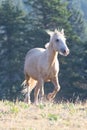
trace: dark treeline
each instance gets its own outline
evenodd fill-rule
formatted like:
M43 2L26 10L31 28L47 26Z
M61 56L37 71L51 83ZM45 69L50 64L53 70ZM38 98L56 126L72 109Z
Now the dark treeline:
M24 2L20 1L20 2L12 0L2 0L2 2L0 2L0 99L7 99L12 100L17 98L22 99L22 95L21 92L22 88L21 83L23 82L24 78L23 69L25 56L28 50L35 47L44 47L45 43L49 41L49 37L45 31L46 29L53 30L57 28L61 29L64 28L66 37L67 39L67 43L70 49L70 56L66 57L59 56L60 64L60 72L59 77L60 81L61 89L57 97L62 99L64 98L68 99L72 98L72 100L76 100L78 97L86 99L87 95L87 46L86 41L84 37L86 35L86 31L87 27L86 28L85 22L82 16L82 14L73 7L73 2L67 0L63 2L62 0L50 0L52 1L47 0L41 1L43 0L25 0ZM46 93L50 91L52 91L51 90L53 86L49 84L45 84L46 87L45 88Z

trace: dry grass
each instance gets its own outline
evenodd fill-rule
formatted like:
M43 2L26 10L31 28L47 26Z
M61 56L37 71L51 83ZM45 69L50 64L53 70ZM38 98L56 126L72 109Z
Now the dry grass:
M1 100L0 105L0 130L87 130L87 103L84 104L80 103L76 104L70 103L61 103L57 104L51 103L46 103L43 105L40 104L39 106L31 105L30 106L22 102L19 102L15 104L12 102L7 101L3 102Z

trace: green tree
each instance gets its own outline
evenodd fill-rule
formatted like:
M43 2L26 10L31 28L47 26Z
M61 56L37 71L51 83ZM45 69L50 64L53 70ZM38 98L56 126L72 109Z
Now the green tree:
M0 98L4 98L11 99L16 97L20 89L21 79L23 75L22 74L23 68L22 64L23 60L23 54L25 50L24 51L25 46L24 46L26 42L25 41L24 37L26 28L27 28L25 24L26 22L26 16L25 12L21 9L15 4L14 4L13 0L6 0L2 2L0 6L0 72Z
M51 29L55 29L57 27L61 27L59 28L65 27L65 28L69 27L69 23L68 20L69 16L69 12L67 10L67 5L66 3L62 3L61 0L50 0L52 1L44 0L45 1L39 0L34 0L36 1L30 0L26 0L28 1L24 3L29 4L30 7L31 5L32 18L34 22L35 26L38 26L38 28Z
M68 2L68 9L71 14L71 15L69 19L70 22L72 26L73 30L76 34L82 41L82 38L85 42L85 36L84 38L85 32L85 22L83 13L81 9L80 4L81 3L79 0L79 2L76 0L70 1L72 0L67 0Z

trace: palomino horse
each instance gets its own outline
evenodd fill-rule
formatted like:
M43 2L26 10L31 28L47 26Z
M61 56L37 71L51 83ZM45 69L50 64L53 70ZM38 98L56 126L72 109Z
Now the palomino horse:
M50 42L45 45L46 49L42 48L35 48L30 50L27 54L25 60L24 69L25 79L26 80L22 83L27 86L27 98L28 104L30 101L30 93L33 88L35 88L34 93L34 100L35 104L38 104L38 97L40 92L41 96L42 98L44 94L43 86L45 81L46 82L51 81L55 87L54 91L53 92L48 94L47 97L48 100L52 100L56 95L57 93L60 89L59 81L58 80L59 65L58 58L57 60L58 53L62 55L67 56L69 54L69 50L66 44L66 39L64 35L64 30L58 31L57 29L53 32L48 32L50 35Z

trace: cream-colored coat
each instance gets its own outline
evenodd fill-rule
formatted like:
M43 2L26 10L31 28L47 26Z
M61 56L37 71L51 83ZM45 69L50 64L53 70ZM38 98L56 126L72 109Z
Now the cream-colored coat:
M43 85L44 87L44 82L46 82L50 81L54 84L55 88L53 92L49 94L48 93L47 99L51 100L52 99L53 99L58 91L59 91L60 87L58 80L59 65L58 58L57 59L58 53L59 53L66 56L67 55L69 54L69 50L65 42L66 39L65 39L63 30L60 32L56 30L54 31L56 32L51 32L51 35L49 43L46 44L46 49L42 48L36 48L32 49L29 51L28 52L25 59L24 69L25 79L25 83L27 86L27 92L28 102L30 102L30 92L35 86L34 95L34 99L36 105L38 102L38 96L40 91L41 96L41 98L44 94Z

